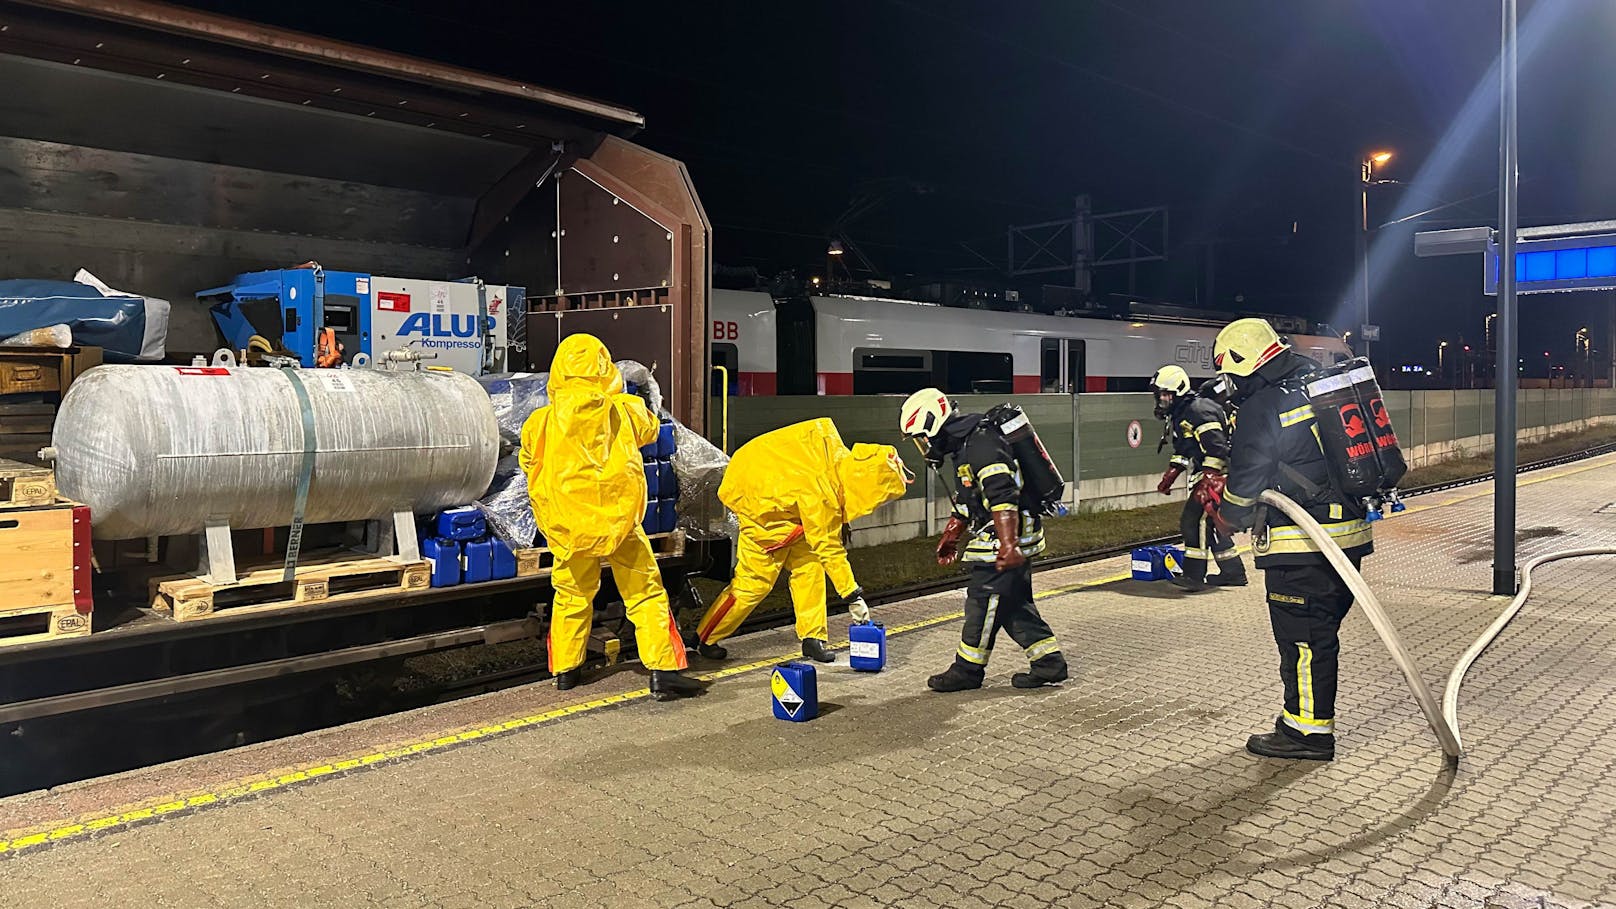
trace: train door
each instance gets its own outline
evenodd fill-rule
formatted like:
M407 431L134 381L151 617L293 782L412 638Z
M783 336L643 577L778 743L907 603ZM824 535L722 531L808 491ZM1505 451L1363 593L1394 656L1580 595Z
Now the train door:
M1041 359L1041 392L1075 394L1084 392L1086 379L1085 342L1080 339L1046 338L1042 340Z
M818 393L816 329L815 311L812 303L806 296L776 300L776 343L777 395L814 395Z

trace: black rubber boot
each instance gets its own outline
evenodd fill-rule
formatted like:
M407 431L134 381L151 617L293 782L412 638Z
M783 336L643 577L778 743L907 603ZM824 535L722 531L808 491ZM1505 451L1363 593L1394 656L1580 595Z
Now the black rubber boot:
M1334 757L1334 737L1327 735L1309 735L1304 739L1285 731L1281 720L1276 720L1274 732L1250 736L1246 746L1248 751L1259 756L1286 759L1332 761Z
M1020 689L1033 689L1045 686L1059 684L1069 677L1067 662L1059 651L1045 656L1033 662L1028 672L1014 674L1011 680L1013 687Z
M650 688L653 698L658 701L667 701L699 695L705 691L705 687L701 682L684 676L675 670L652 671Z
M1172 585L1182 590L1192 593L1200 592L1207 589L1207 582L1199 578L1192 577L1186 574L1174 575L1169 581Z
M728 658L728 653L727 649L717 644L699 643L697 649L698 654L704 658L714 660L724 660Z
M555 675L555 684L557 689L563 691L572 689L582 684L582 676L581 669L575 668L560 672Z
M984 669L977 667L967 667L956 660L946 671L928 678L927 685L931 690L939 692L951 692L978 689L982 686Z
M823 663L830 663L835 662L835 655L827 649L827 642L819 639L808 638L802 640L801 647L802 655L815 661Z
M1234 558L1218 559L1216 563L1220 573L1206 578L1206 582L1209 586L1218 587L1241 587L1249 584L1244 561L1236 555Z

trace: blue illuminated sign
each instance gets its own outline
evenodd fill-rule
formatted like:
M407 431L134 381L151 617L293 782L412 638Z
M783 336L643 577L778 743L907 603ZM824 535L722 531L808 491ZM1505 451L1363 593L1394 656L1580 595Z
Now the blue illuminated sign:
M1517 293L1532 293L1616 288L1616 234L1540 240L1522 240L1517 243L1516 264ZM1489 244L1485 268L1485 293L1496 296L1499 274L1499 255L1496 243Z

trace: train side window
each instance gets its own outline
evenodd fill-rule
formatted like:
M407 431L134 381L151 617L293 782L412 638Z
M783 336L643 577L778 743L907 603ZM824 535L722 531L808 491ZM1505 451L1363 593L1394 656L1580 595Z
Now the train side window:
M730 397L739 395L738 354L737 345L730 343L713 343L711 347L711 362L714 367L723 366L727 371ZM722 374L714 368L709 376L710 396L717 397L723 395Z
M894 349L856 348L853 352L853 393L857 395L880 394L909 394L921 388L937 384L934 378L934 354L930 351Z
M1013 363L1011 355L1006 353L963 351L948 351L937 354L945 362L938 371L944 376L943 389L947 394L1008 394L1014 391Z

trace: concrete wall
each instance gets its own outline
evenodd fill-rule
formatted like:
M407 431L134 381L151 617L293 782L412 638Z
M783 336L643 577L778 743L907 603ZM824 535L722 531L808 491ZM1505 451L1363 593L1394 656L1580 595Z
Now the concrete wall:
M1167 501L1154 491L1169 454L1156 452L1162 424L1153 418L1151 395L1141 393L1075 395L963 396L957 400L966 411L980 411L1006 400L1023 406L1053 460L1069 480L1067 504L1079 511L1097 511L1133 508ZM1492 451L1493 395L1492 390L1432 390L1428 391L1388 391L1384 396L1411 468ZM896 429L901 398L894 396L739 398L729 400L729 450L770 430L817 417L832 417L846 442L894 444L913 470L922 469L920 454ZM1616 420L1616 389L1526 389L1518 392L1518 438L1523 443ZM864 546L937 533L948 512L948 497L940 479L921 476L903 498L854 523L854 546ZM716 400L710 414L719 415L721 405ZM720 434L719 420L714 420L713 436Z

